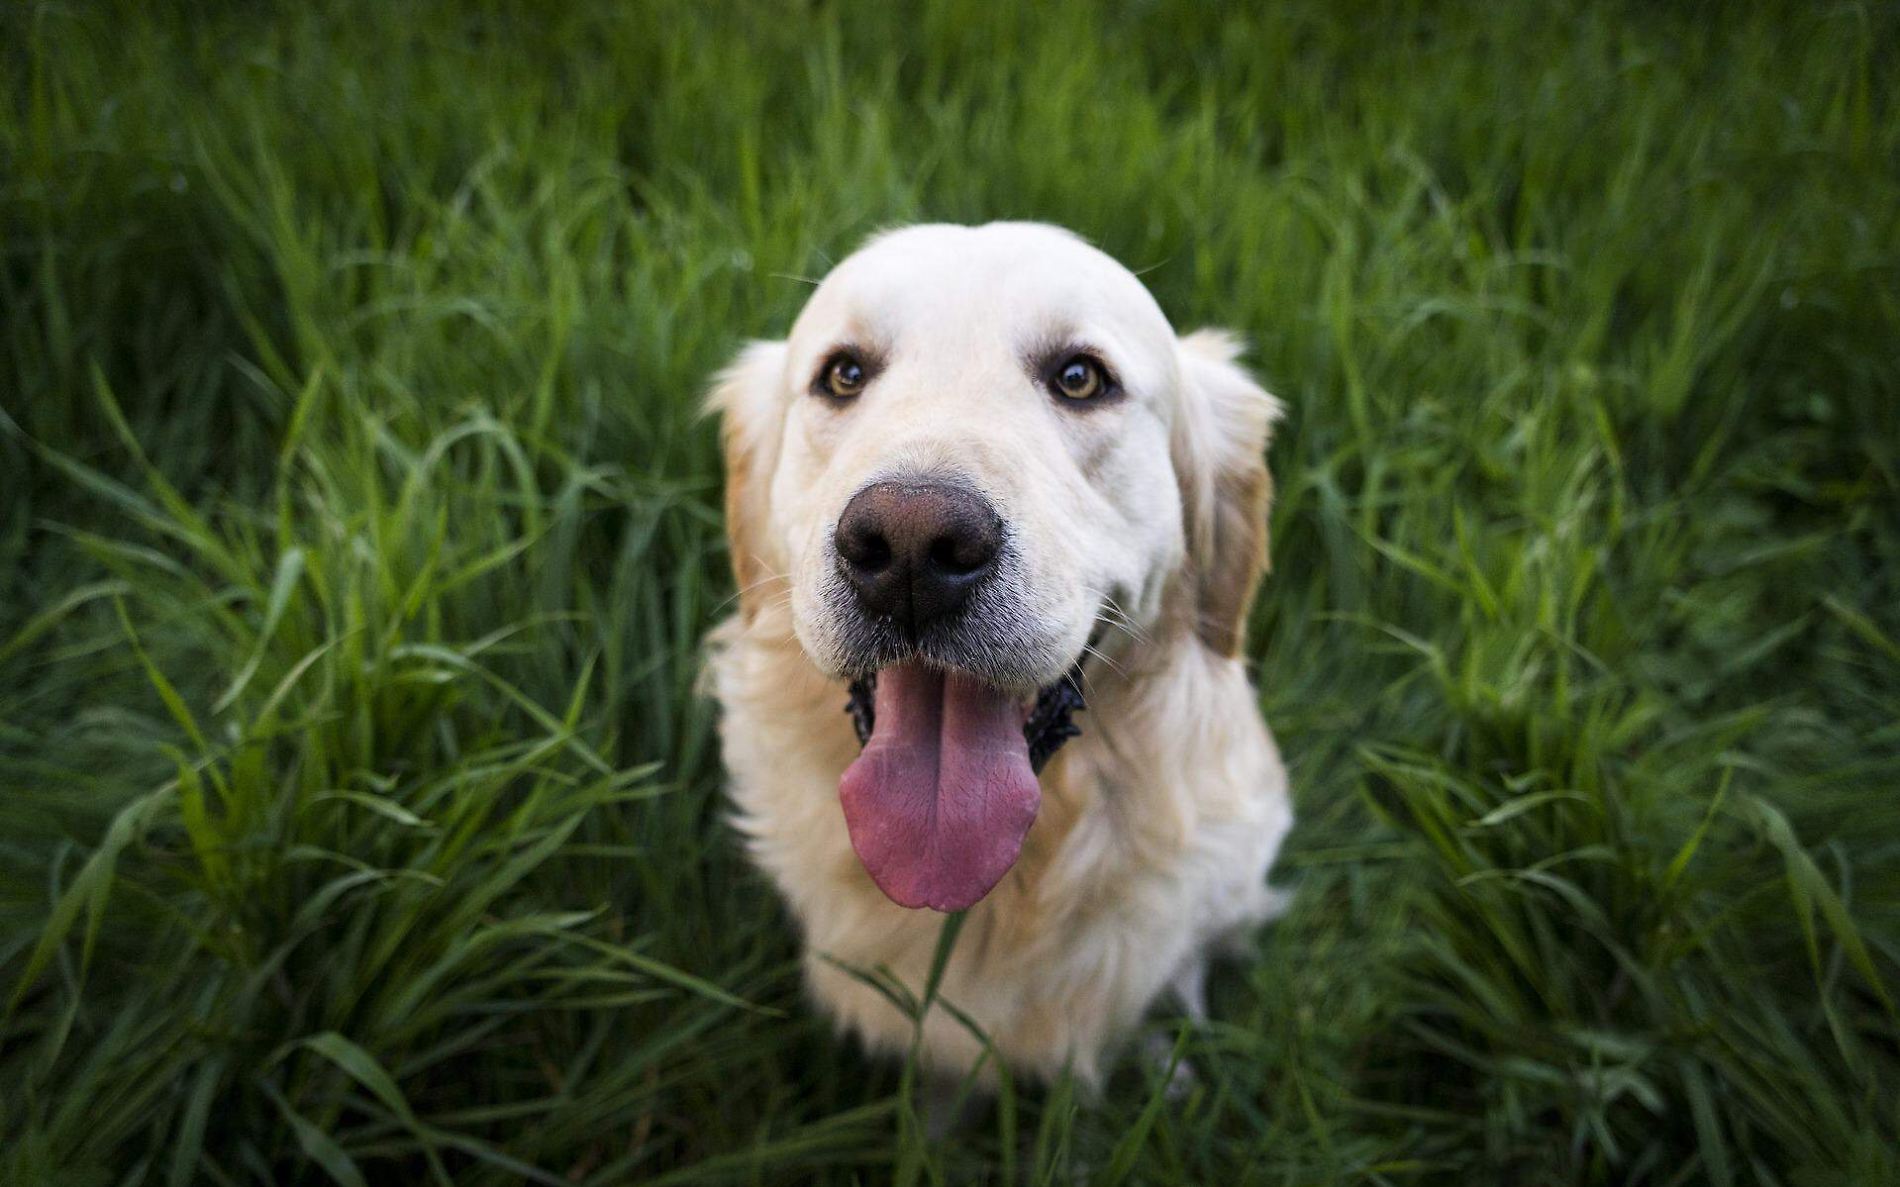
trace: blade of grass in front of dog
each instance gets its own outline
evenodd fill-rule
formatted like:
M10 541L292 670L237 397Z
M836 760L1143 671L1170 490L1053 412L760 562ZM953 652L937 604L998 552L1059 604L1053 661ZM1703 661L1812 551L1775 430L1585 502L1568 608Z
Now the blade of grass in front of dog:
M956 911L947 915L941 927L921 1000L923 1009L927 1011L936 999L946 970L967 915L967 911ZM918 1022L921 1029L922 1018Z
M1052 1085L1043 1104L1034 1153L1034 1170L1038 1187L1051 1187L1055 1184L1067 1181L1073 1132L1079 1109L1076 1097L1076 1083L1072 1074L1066 1071Z
M1017 1104L1013 1076L987 1032L967 1013L948 998L939 996L935 1005L952 1017L981 1044L984 1053L962 1082L953 1109L958 1112L977 1087L982 1070L987 1063L996 1076L995 1105L997 1120L997 1158L1004 1187L1014 1187L1017 1171Z
M964 910L946 914L941 926L913 1022L913 1038L902 1072L899 1095L902 1102L900 1110L899 1156L894 1178L899 1187L911 1187L920 1172L928 1171L933 1181L940 1182L942 1177L917 1108L917 1091L925 1028L930 1010L937 1002L938 992L967 914ZM954 1109L960 1097L948 1102L939 1102L938 1107Z
M1143 1145L1167 1101L1173 1077L1185 1054L1192 1031L1184 1019L1178 1027L1176 1039L1166 1063L1159 1068L1147 1102L1133 1123L1117 1142L1110 1156L1109 1165L1099 1182L1111 1185L1123 1183L1132 1174Z
M877 993L908 1019L914 1020L920 1015L921 1003L896 977L887 966L881 965L869 971L840 960L828 953L817 954L821 960Z

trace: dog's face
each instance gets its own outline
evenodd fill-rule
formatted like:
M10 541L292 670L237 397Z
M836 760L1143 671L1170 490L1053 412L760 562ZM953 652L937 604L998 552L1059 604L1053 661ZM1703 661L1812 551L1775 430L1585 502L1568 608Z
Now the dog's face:
M714 400L727 418L728 516L744 614L785 595L795 635L814 665L833 678L875 678L875 725L864 755L843 780L852 838L875 880L899 903L954 909L979 899L1012 862L1037 801L1020 731L1038 696L1069 674L1104 623L1148 637L1172 611L1187 637L1231 654L1263 556L1266 479L1261 454L1274 403L1231 363L1232 344L1215 335L1178 339L1152 297L1128 270L1067 232L1028 223L979 227L921 226L881 236L837 267L818 287L784 343L754 345L725 376Z
M915 655L1031 697L1075 664L1107 599L1119 606L1150 606L1184 552L1184 527L1170 457L1171 402L1180 381L1174 334L1153 299L1129 272L1077 239L1047 229L922 227L886 236L844 262L819 286L790 335L785 369L807 397L790 401L773 486L774 530L785 545L795 629L811 657L830 674L862 674ZM939 580L945 611L866 598L851 558L862 510L844 519L854 500L888 494L870 519L901 517L906 491L936 491L938 530L993 554L976 580Z

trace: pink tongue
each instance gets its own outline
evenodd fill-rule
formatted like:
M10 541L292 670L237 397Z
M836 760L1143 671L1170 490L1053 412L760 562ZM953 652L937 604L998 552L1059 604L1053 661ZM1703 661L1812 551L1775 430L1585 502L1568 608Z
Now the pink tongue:
M966 676L908 663L882 669L877 676L873 735L841 778L840 793L852 845L873 881L897 904L948 912L967 908L988 893L1014 863L1039 806L1040 792L1023 734L1024 710L1017 701Z

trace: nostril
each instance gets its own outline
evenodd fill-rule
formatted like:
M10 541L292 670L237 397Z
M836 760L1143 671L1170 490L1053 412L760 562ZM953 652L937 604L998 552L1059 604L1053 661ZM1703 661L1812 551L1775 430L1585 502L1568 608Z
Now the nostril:
M930 565L947 574L957 576L966 576L984 568L993 553L978 541L966 535L945 534L932 541L928 554Z
M881 534L867 533L858 539L848 558L858 568L873 573L880 572L890 565L892 558L892 551L888 541Z
M862 523L849 526L837 533L837 545L840 555L854 570L873 576L888 568L893 558L892 548L888 539L874 527Z

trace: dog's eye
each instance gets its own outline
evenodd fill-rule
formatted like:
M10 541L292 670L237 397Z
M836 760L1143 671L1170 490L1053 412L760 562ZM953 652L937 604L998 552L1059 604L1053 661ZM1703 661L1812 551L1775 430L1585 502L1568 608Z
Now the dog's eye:
M1066 399L1081 401L1093 399L1104 393L1108 387L1107 377L1100 363L1088 355L1075 355L1060 365L1051 376L1050 385L1054 393Z
M868 380L866 369L858 358L848 353L839 353L828 360L819 378L819 387L823 394L839 399L850 399L860 394Z

